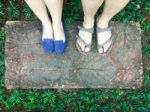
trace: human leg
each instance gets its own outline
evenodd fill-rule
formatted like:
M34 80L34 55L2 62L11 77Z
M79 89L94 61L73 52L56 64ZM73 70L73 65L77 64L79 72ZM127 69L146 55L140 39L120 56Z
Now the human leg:
M97 11L103 2L105 0L82 0L82 4L84 13L84 18L83 27L88 28L93 28L94 26L94 17ZM92 40L92 33L90 32L86 32L82 30L80 30L78 35L88 44L90 44ZM85 44L82 42L78 40L77 41L77 42L81 48L83 52L84 51L87 52L91 49L88 48L85 48Z
M125 7L129 1L130 0L105 0L105 4L103 13L98 17L99 19L97 21L97 26L103 29L104 27L104 29L108 27L109 22L112 18L113 17ZM106 30L108 31L100 32L97 34L98 39L98 43L101 44L102 44L111 37L111 32L110 30ZM104 52L106 52L110 46L112 42L110 41L108 42L104 45ZM101 49L98 49L99 53L102 53L103 51L103 49L99 48Z

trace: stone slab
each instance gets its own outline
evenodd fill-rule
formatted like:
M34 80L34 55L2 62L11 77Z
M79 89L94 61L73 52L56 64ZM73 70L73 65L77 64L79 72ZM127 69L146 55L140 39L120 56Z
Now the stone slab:
M92 49L90 53L86 56L79 53L75 46L75 36L78 32L76 26L82 22L78 22L71 24L66 25L67 29L67 33L68 45L65 52L62 56L56 56L55 53L49 54L45 53L41 47L40 43L41 35L41 26L40 22L36 21L7 21L5 27L6 31L5 54L5 84L7 89L20 88L25 88L23 89L32 88L42 89L47 88L121 88L125 89L129 88L133 88L133 89L141 87L143 82L142 54L141 47L141 40L140 31L133 25L128 25L123 23L115 22L111 22L110 25L113 26L112 31L113 39L114 41L112 46L106 54L98 54L96 47L96 38L95 34Z

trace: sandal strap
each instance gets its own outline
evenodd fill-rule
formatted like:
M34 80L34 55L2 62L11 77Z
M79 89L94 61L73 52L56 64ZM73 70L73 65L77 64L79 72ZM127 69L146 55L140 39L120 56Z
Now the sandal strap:
M79 30L81 30L91 33L93 33L94 29L93 27L91 28L87 28L79 26L77 26Z
M96 28L96 32L100 32L111 31L112 27L103 28L99 27L98 27Z
M78 35L76 35L76 38L80 40L79 41L83 42L84 43L86 48L91 48L91 44L92 43L88 44Z

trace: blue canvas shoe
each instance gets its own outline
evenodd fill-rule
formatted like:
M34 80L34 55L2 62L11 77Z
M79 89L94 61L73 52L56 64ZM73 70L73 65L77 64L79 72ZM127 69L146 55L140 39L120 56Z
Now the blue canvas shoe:
M54 40L54 45L55 51L57 55L61 55L64 51L67 45L66 32L66 28L64 24L64 20L63 22L63 27L65 35L65 41L61 40Z
M52 39L47 39L49 38L41 40L41 44L43 48L46 53L50 53L54 51L54 40Z
M42 37L40 43L43 49L46 53L50 53L54 51L54 42L53 38L49 38L45 37L44 38L43 40ZM43 27L40 27L39 30L41 34L42 35L44 26L42 24Z
M54 43L55 47L55 51L57 55L61 55L64 51L67 45L67 41L65 39L65 43L63 40L55 40Z

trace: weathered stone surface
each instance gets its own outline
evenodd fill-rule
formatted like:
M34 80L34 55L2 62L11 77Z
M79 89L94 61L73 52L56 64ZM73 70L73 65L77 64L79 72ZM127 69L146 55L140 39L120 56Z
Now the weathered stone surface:
M56 56L55 53L49 54L44 53L44 52L40 45L41 33L41 24L38 22L7 21L6 26L5 60L5 83L7 88L10 89L18 87L23 88L40 88L38 89L47 88L112 88L116 87L121 88L138 88L142 86L143 74L142 63L141 40L140 33L135 26L112 22L110 26L113 26L112 33L114 40L112 48L105 54L98 54L96 47L96 38L93 39L95 44L92 48L91 53L86 56L81 54L76 50L75 43L75 38L74 38L77 33L76 25L81 23L75 23L67 26L67 38L69 41L68 46L65 52L62 56Z

